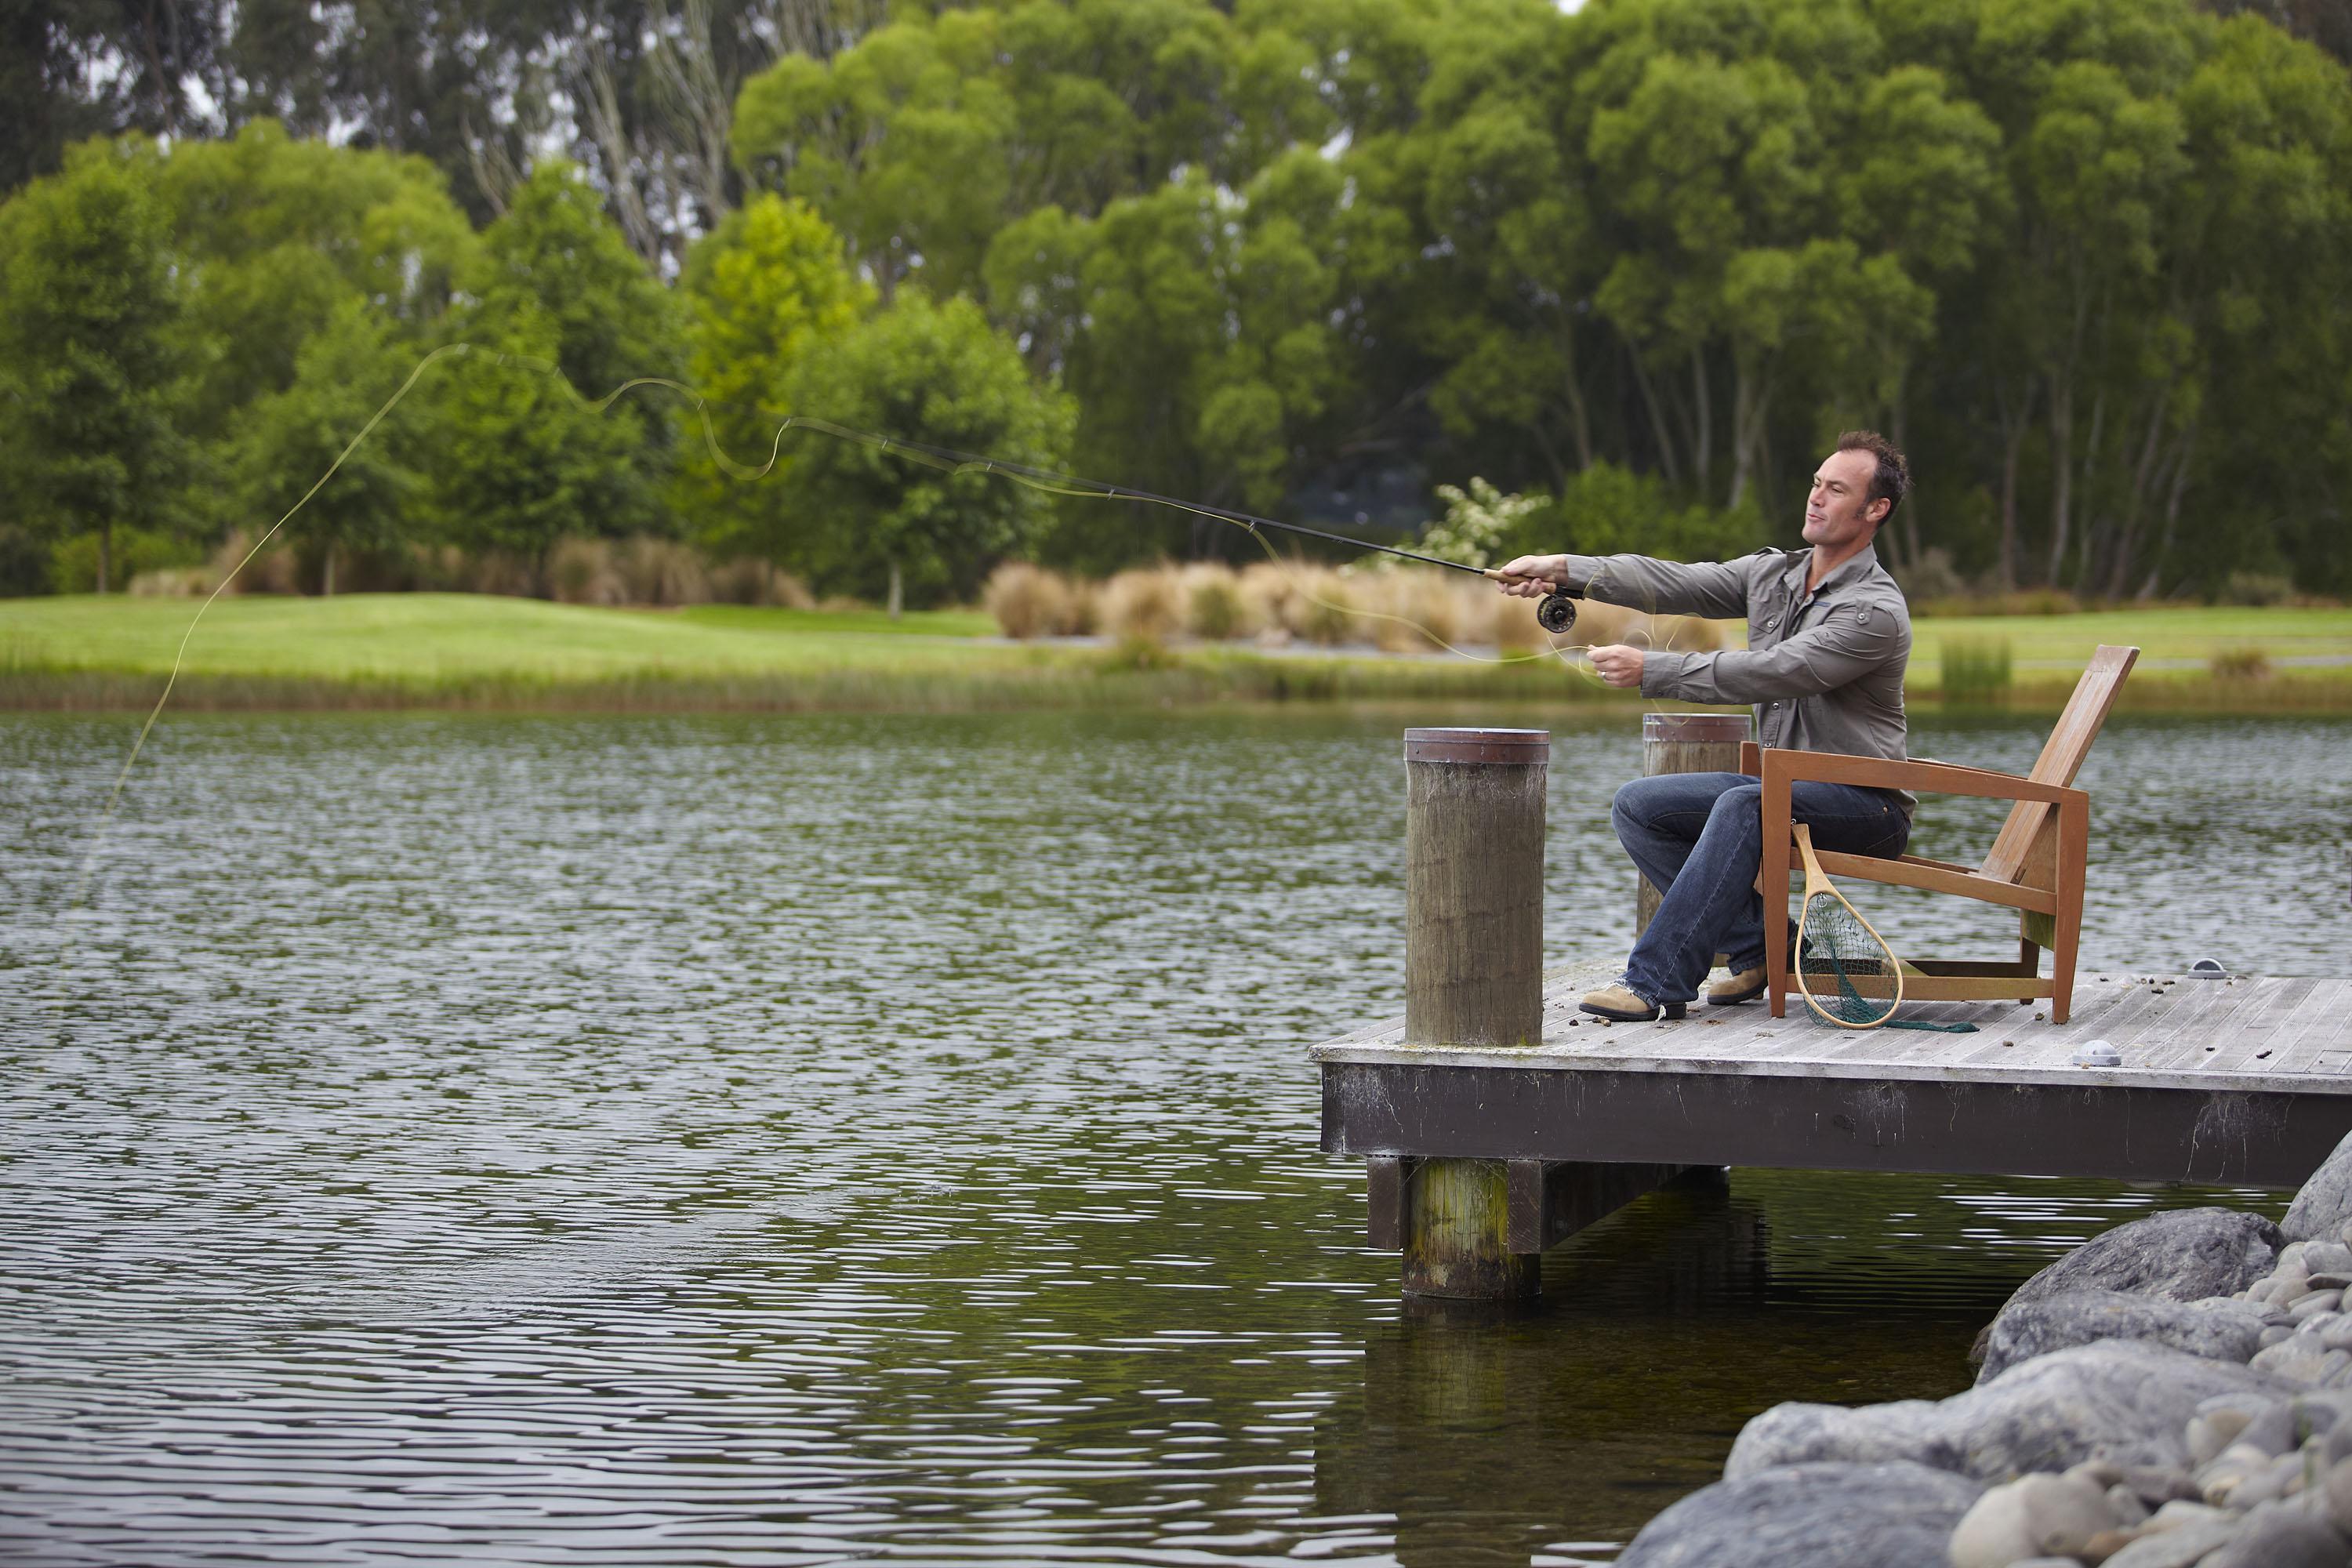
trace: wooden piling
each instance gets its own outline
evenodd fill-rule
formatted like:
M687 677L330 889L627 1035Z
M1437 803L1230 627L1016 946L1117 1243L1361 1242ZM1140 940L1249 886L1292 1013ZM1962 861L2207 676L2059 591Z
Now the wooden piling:
M1549 740L1545 731L1418 729L1407 731L1406 1038L1415 1044L1532 1045L1540 1042L1543 854ZM1393 1225L1403 1256L1403 1288L1408 1293L1482 1300L1532 1296L1538 1288L1538 1258L1511 1250L1509 1174L1501 1162L1434 1158L1390 1173L1398 1187Z
M1739 771L1741 744L1749 738L1750 716L1743 713L1648 713L1643 721L1643 772L1644 778L1672 773ZM1640 937L1653 919L1663 895L1637 872L1635 937Z
M1540 1041L1544 816L1549 744L1547 731L1520 730L1417 729L1407 731L1406 1035L1412 1043L1513 1046Z

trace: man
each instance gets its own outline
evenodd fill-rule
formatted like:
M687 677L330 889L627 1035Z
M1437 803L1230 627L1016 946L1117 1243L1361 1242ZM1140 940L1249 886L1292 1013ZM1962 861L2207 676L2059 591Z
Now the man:
M1897 584L1878 563L1872 542L1910 486L1905 457L1879 434L1860 430L1843 435L1812 478L1801 535L1811 548L1791 552L1766 550L1734 563L1676 563L1643 556L1523 555L1501 568L1504 593L1536 597L1558 584L1591 598L1654 612L1748 620L1749 647L1741 651L1676 653L1612 645L1591 649L1591 663L1608 684L1694 703L1755 703L1763 746L1905 759L1904 675L1912 641L1906 604ZM1740 773L1697 773L1636 779L1616 792L1612 823L1630 857L1664 899L1630 955L1622 982L1586 995L1582 1011L1621 1022L1681 1016L1720 952L1732 973L1706 993L1711 1005L1747 1002L1767 989L1762 903L1754 888L1761 861L1760 784ZM1899 856L1907 842L1915 800L1908 793L1803 781L1793 785L1792 813L1822 848L1877 857Z

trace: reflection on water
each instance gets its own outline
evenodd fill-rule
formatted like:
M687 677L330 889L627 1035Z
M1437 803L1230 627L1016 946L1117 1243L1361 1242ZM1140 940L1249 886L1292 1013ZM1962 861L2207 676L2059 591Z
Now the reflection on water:
M1776 1399L1934 1396L1964 1384L1966 1342L2011 1284L2060 1247L2148 1207L2210 1196L2096 1184L1746 1172L1651 1196L1548 1258L1543 1302L1504 1319L1404 1308L1391 1258L1363 1250L1361 1170L1318 1154L1307 1044L1401 1005L1399 729L1427 715L1231 715L749 720L181 719L159 730L77 911L65 899L130 721L0 721L0 1556L37 1563L351 1562L462 1557L554 1563L1394 1559L1422 1563L1601 1561L1655 1510L1712 1476L1740 1422ZM2275 721L2113 725L2084 774L2097 802L2088 963L2168 967L2203 952L2278 973L2336 969L2348 930L2339 868L2344 725ZM1553 777L1549 959L1568 963L1618 945L1632 900L1603 808L1640 751L1626 718L1561 732ZM2018 723L1933 733L1918 749L1990 766L2025 766L2039 733ZM1914 902L1890 909L1894 928L1931 945L2002 942L1999 921ZM1990 837L1988 807L1937 804L1918 851L1969 854ZM2263 899L2219 907L2203 891L2216 862Z

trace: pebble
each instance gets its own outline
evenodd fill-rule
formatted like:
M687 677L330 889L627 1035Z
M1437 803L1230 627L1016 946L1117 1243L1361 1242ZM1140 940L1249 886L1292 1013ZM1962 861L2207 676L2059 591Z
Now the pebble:
M1952 1568L2005 1568L2021 1559L2041 1554L2078 1555L2094 1536L2114 1530L2120 1522L2109 1507L2105 1494L2093 1480L2073 1475L2027 1474L2017 1480L1989 1489L1969 1508L1954 1531L1948 1549Z
M2338 1530L2352 1536L2352 1458L2336 1463L2327 1471L2322 1488L2327 1516Z
M2299 1322L2324 1312L2333 1312L2339 1307L2344 1296L2343 1289L2312 1290L2292 1300L2288 1306L2289 1314Z
M2339 1241L2316 1239L2300 1243L2304 1249L2301 1259L2304 1267L2313 1274L2326 1273L2352 1276L2352 1247Z

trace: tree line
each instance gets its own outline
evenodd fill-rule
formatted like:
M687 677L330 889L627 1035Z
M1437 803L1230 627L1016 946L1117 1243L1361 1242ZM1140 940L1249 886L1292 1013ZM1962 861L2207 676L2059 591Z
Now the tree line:
M1038 493L774 426L787 412L1245 510L1393 531L1428 518L1431 487L1480 477L1532 499L1517 527L1551 547L1719 553L1781 537L1822 444L1843 426L1874 425L1909 448L1921 487L1883 543L1899 574L2111 597L2214 594L2230 579L2351 590L2352 78L2331 54L2251 12L2221 16L2179 0L1596 0L1569 15L1538 0L1033 0L959 7L693 4L580 16L546 68L395 92L351 59L394 46L404 12L362 7L327 37L252 5L224 13L201 99L256 112L231 134L84 141L0 206L0 448L14 513L0 522L0 585L55 579L58 539L98 557L268 524L433 347L459 342L302 514L321 564L425 538L540 558L562 533L667 532L792 567L827 591L966 598L996 562L1027 555L1081 569L1255 547L1225 526ZM581 158L523 159L531 103L565 102ZM621 383L653 374L690 383L708 405L643 387L599 409ZM338 146L294 133L325 115L362 131ZM559 26L523 6L500 23L515 37ZM38 165L33 131L19 127L10 173ZM2332 10L2295 12L2324 41Z

